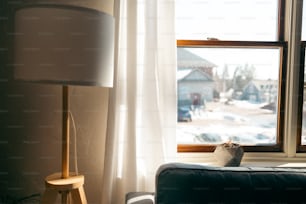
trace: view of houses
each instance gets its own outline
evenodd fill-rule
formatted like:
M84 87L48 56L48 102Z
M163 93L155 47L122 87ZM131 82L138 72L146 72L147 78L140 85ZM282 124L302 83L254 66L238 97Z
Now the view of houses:
M192 52L186 48L178 48L177 53L178 60L177 75L177 81L178 99L177 103L178 111L178 129L179 143L218 143L225 142L229 140L250 145L275 143L277 120L277 108L278 80L256 78L255 74L256 66L249 64L238 64L232 73L229 73L227 65L220 68L216 64Z

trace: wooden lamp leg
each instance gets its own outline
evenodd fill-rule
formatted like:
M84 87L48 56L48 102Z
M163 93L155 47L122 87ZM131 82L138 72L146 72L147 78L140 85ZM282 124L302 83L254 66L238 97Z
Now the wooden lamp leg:
M62 117L63 115L62 139L62 173L57 173L50 175L45 179L46 189L42 199L42 204L52 204L56 202L57 197L60 192L61 195L61 204L68 204L70 200L75 204L87 204L86 198L83 186L84 182L84 175L78 175L74 174L69 176L69 144L70 140L69 135L69 99L68 86L63 86L63 93L62 97L63 101L63 112Z
M68 178L69 176L69 144L70 140L69 135L69 91L68 86L63 86L63 94L62 99L63 105L63 121L62 134L62 178Z
M69 178L69 144L70 140L69 133L69 90L68 86L63 86L62 97L62 103L63 101L62 107L63 111L62 126L62 179ZM68 202L68 193L66 192L62 192L62 204L67 204Z

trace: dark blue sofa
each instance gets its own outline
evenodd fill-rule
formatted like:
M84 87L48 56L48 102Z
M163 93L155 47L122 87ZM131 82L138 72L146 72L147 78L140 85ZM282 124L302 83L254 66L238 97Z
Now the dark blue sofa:
M156 182L155 203L158 204L256 204L302 204L306 204L306 170L298 169L241 167L215 167L189 164L175 163L170 163L161 166L158 170L156 176Z
M127 194L127 199L131 201L136 197L140 198L133 201L128 204L153 204L155 199L155 204L306 204L306 169L273 168L245 167L216 167L190 164L176 163L170 163L160 166L156 174L156 189L154 193L142 192L134 192Z

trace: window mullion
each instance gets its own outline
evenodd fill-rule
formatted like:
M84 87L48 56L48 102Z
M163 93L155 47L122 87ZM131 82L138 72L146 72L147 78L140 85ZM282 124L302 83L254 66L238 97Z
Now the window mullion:
M285 6L286 0L279 0L278 6L279 4L278 13L278 41L279 41L283 42L285 39L285 12L286 8Z
M285 136L284 151L287 153L288 157L293 157L296 153L297 140L295 139L298 134L297 130L298 124L298 108L299 81L300 59L300 49L302 18L302 0L295 1L290 1L286 3L290 4L290 10L288 18L289 20L288 52L287 77L286 97L285 120Z

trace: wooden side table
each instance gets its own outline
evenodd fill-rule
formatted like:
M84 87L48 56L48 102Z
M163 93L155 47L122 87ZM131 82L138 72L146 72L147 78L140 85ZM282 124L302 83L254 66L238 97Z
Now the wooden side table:
M84 176L82 175L75 175L74 173L70 173L71 176L67 177L69 178L62 178L62 174L60 173L56 173L50 175L45 178L45 183L46 189L42 198L42 204L52 204L56 203L58 195L61 194L61 203L64 204L72 203L75 204L87 204L85 193L83 186L84 182Z

